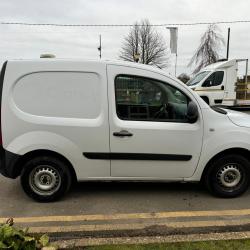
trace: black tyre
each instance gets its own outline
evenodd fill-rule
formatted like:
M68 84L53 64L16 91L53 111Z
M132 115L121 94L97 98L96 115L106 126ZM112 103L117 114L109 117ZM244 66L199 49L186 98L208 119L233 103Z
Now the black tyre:
M216 160L212 163L205 176L206 185L211 192L213 194L217 196L227 198L231 198L236 197L244 193L247 189L249 185L250 167L250 163L245 157L238 155L226 155Z
M65 162L61 160L54 157L48 156L40 156L32 159L26 162L24 166L23 170L21 174L21 184L25 193L32 198L37 201L42 202L49 202L57 200L63 196L69 189L71 185L72 179L69 168Z

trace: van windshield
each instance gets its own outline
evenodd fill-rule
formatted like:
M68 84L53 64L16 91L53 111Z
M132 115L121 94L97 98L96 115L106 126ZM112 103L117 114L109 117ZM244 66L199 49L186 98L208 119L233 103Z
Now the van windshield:
M197 74L191 79L187 82L188 87L189 86L193 86L197 84L198 83L208 75L211 71L202 71L204 72L200 72Z

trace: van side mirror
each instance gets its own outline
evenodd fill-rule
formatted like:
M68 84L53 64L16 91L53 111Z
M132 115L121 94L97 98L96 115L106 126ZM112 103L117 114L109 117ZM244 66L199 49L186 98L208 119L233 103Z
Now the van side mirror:
M198 113L198 108L196 104L194 103L196 102L191 101L188 103L187 112L187 119L189 123L195 123L197 121L199 112Z

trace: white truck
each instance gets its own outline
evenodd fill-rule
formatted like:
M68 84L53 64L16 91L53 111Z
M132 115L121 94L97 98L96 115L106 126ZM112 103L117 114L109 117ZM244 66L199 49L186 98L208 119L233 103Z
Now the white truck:
M209 106L193 91L179 80L156 68L135 63L108 61L63 60L55 59L39 59L37 60L10 60L3 65L0 77L0 101L1 107L0 126L0 171L5 177L14 178L20 176L21 184L26 194L38 201L52 201L58 199L68 191L73 181L164 181L195 182L204 181L213 194L224 197L235 197L247 190L250 182L250 122L249 115L239 112Z
M197 74L193 78L188 81L187 85L192 89L206 102L211 106L216 105L221 105L229 107L235 107L250 106L250 82L248 82L248 59L232 59L230 60L224 60L211 64L204 68ZM238 71L239 63L245 63L245 74L244 78L240 80L238 76Z

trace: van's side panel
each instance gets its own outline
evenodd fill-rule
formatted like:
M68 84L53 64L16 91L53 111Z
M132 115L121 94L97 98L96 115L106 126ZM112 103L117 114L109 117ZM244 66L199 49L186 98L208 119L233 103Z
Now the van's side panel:
M91 62L79 62L44 60L30 62L28 61L21 62L15 61L10 61L6 70L7 72L4 84L3 93L2 123L3 147L7 150L16 154L22 155L28 152L41 149L51 150L61 154L71 162L76 172L78 180L91 178L110 177L110 160L91 160L84 157L83 153L90 152L109 152L108 102L107 97L106 64Z
M235 104L236 96L236 92L237 74L238 69L237 68L238 64L236 62L233 66L229 67L225 70L227 77L227 79L225 87L225 95L223 101L223 105L225 105L234 106Z

